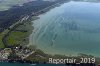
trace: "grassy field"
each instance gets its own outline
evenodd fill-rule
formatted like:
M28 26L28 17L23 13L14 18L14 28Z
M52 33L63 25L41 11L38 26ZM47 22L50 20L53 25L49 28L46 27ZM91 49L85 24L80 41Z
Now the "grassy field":
M32 30L31 27L31 23L30 22L26 22L20 25L15 29L10 32L6 39L7 41L8 46L14 46L23 45L27 45L29 43L28 39L29 41L29 36Z
M8 43L7 41L7 43L11 46L18 45L22 43L22 41L23 43L25 39L24 39L27 33L25 32L16 31L12 31L8 37L7 38Z
M0 48L4 48L4 43L3 45L2 38L3 36L0 32Z

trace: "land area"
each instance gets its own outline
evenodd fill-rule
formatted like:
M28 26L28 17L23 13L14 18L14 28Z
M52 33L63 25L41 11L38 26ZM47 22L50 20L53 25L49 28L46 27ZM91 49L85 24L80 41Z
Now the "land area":
M60 55L53 55L47 54L42 51L41 50L36 48L37 47L33 45L29 45L29 36L32 32L33 29L34 31L34 27L32 25L31 19L32 20L38 19L38 15L46 12L52 8L59 5L60 4L66 1L64 0L59 0L51 2L47 1L39 1L41 0L37 1L30 2L23 4L23 6L14 6L14 7L9 9L9 10L4 11L0 11L0 60L3 61L15 62L28 63L47 63L49 58L75 58L79 60L76 62L80 61L80 57L89 58L96 58L96 64L99 64L100 62L100 58L95 57L91 55L81 54L80 54L77 56L72 56L68 57L70 56Z

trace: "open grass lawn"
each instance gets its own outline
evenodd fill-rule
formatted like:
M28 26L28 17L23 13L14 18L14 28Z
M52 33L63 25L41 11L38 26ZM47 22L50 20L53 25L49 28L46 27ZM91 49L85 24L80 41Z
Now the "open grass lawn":
M19 45L26 41L25 39L27 34L27 32L14 31L12 31L7 38L7 42L9 46L14 46Z

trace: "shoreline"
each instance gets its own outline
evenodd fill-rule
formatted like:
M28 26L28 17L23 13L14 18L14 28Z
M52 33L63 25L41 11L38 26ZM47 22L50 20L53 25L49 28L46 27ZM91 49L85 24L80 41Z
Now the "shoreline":
M31 15L23 15L25 16L20 19L18 20L20 21L18 21L12 25L8 28L4 30L1 34L3 34L4 35L2 40L4 45L6 45L5 41L6 43L5 38L12 30L13 30L19 25L22 23L23 25L23 21L31 20L31 19L33 16L36 17L41 14L45 13L46 12L55 7L59 6L63 3L67 1L63 0L60 4L60 2L55 3L52 5L42 9L43 10L39 10L38 12L30 14ZM26 4L26 3L25 2L25 4ZM25 19L24 20L24 18L25 18ZM36 19L37 19L38 18L36 18ZM32 27L33 27L33 26L32 25Z

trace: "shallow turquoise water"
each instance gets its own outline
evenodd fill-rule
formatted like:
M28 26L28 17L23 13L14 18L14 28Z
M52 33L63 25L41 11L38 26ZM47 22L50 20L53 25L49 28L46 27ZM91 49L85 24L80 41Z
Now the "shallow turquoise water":
M33 24L34 28L32 35L30 37L30 44L33 44L37 46L38 48L43 50L44 52L52 54L58 54L73 55L77 55L79 53L91 54L92 55L99 56L100 54L100 3L86 2L78 2L70 1L72 2L65 3L62 5L53 9L46 13L39 16L41 18L32 22L35 24Z

